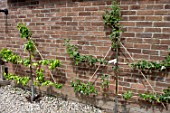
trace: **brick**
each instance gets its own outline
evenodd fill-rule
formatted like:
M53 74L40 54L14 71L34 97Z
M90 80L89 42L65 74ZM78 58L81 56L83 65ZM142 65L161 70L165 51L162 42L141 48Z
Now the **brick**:
M71 8L65 7L67 8L60 8L60 12L68 12L66 13L71 12Z
M144 21L145 20L145 16L129 16L129 21Z
M79 2L78 6L91 6L93 4L90 2Z
M76 11L79 12L80 11L84 11L84 8L82 7L75 7L71 9L73 10L71 11L75 11L74 12Z
M45 17L45 15L43 14L36 14L36 17Z
M125 21L129 20L129 16L125 15L123 15L121 19L121 21Z
M144 30L144 28L131 27L129 27L127 31L130 32L143 32Z
M153 34L153 38L168 39L170 36L170 34L155 34L157 33Z
M163 32L164 32L167 33L165 32L169 33L170 32L170 28L163 28Z
M95 50L95 46L83 46L83 50Z
M155 11L155 15L169 15L170 14L169 11L163 10L164 11L157 10L159 11Z
M49 18L41 18L41 21L49 21L51 19Z
M162 21L162 16L158 16L154 15L155 16L146 16L146 21Z
M136 26L143 27L147 27L152 26L152 22L138 22L137 21Z
M170 86L170 84L169 83L157 82L156 81L156 86L159 87L166 87L166 88Z
M100 37L105 36L105 33L103 32L98 31L100 32L95 31L97 32L88 32L89 35L98 36L102 36Z
M72 32L67 32L66 36L67 35L69 36L72 35L77 35L79 33L76 31L70 31Z
M84 31L84 27L73 27L73 31L74 30Z
M67 26L77 26L78 24L78 22L67 22Z
M87 41L78 41L78 44L83 45L89 45L89 42Z
M131 5L132 4L136 4L138 2L136 1L131 0L129 1L124 0L119 3L122 4L123 6L123 4L127 5L127 4Z
M149 44L139 43L135 43L134 46L135 48L142 49L150 49L151 45Z
M133 49L126 49L131 53L141 53L141 49L136 49L136 47Z
M164 16L164 21L170 21L170 16Z
M128 6L126 5L122 6L120 6L120 10L122 11L123 10L128 10Z
M152 33L148 32L150 33L136 33L136 37L145 38L151 38L152 37Z
M139 5L131 5L130 8L130 10L136 10L140 9L141 6Z
M157 44L153 45L152 44L151 49L156 50L168 50L168 45L155 45Z
M102 22L94 22L90 24L93 26L104 26L104 23Z
M145 32L161 32L161 28L145 28Z
M75 3L74 0L72 1L74 2L70 2L67 4L67 7L78 7L78 3L76 1Z
M170 9L170 5L168 4L166 4L165 7L165 9Z
M149 57L149 55L143 54L133 54L133 58L142 60L143 59L148 59Z
M98 9L98 7L85 7L85 11L97 11Z
M145 86L142 84L134 83L136 84L131 84L131 88L136 89L145 89Z
M145 54L155 55L159 55L159 52L158 51L150 50L142 50L142 53Z
M72 21L72 17L62 17L62 21Z
M161 40L160 44L170 45L168 44L170 44L170 40L168 39L165 39Z
M167 51L160 51L160 56L166 56L164 57L168 56L169 52Z
M97 51L108 51L109 49L109 47L97 47L97 49L96 47Z
M91 12L91 15L95 17L96 16L100 16L101 18L102 14L103 16L105 12L103 11L99 11L97 12Z
M55 4L56 9L58 7L66 7L66 2L65 1L61 2L57 2L57 3L54 2L56 1L52 1L50 2L55 3Z
M51 14L52 13L56 13L60 12L60 9L50 9Z
M98 11L105 11L111 9L109 7L105 6L99 6L98 9Z
M91 14L91 12L79 12L79 16L90 16Z
M67 16L78 16L78 13L73 12L69 12L68 14L67 12Z
M122 37L134 37L136 35L133 33L122 33Z
M147 7L145 8L152 10L157 10L165 8L164 7L164 5L155 4L157 5L153 4L150 4L152 5L147 5Z
M94 6L105 5L105 1L99 1L95 2L92 2L92 6Z
M158 4L168 4L170 2L167 0L159 0L155 2Z
M123 45L127 48L134 48L134 43L126 43Z
M130 83L126 82L121 82L120 80L119 85L122 86L130 87Z
M119 23L123 26L135 26L135 23L133 22L121 22Z
M50 13L50 10L48 9L45 9L41 10L41 13Z
M156 22L155 24L154 22L154 27L170 27L170 23L166 22Z
M138 81L138 80L132 77L130 78L124 78L124 81L133 83L137 83ZM129 74L129 76L130 76L130 75Z
M100 21L101 21L101 18L99 17L85 17L85 20L92 21L92 22L97 21L95 22Z
M121 14L124 15L136 15L136 11L121 11Z
M126 41L128 42L141 43L142 41L142 39L136 38L127 38Z
M109 89L111 92L115 92L115 90L116 86L114 85L109 85ZM122 86L118 86L118 90L123 90L123 87Z
M81 22L80 21L79 26L83 26L81 27L86 26L90 26L91 24L91 22Z
M138 10L137 15L154 15L154 11L147 10L149 11L139 11Z
M85 19L86 18L82 16L80 17L75 17L74 16L73 21L84 21Z

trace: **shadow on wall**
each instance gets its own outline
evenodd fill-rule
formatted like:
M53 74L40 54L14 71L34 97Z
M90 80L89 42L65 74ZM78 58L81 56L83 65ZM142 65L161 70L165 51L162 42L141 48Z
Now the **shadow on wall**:
M13 7L18 8L16 7L30 6L37 6L39 4L39 0L8 0L8 2L7 2L9 7Z
M49 4L53 4L54 5L53 3L55 3L60 6L68 6L66 5L71 6L73 5L74 7L76 1L77 2L81 2L96 1L101 1L99 0L47 0L49 1L45 0L8 0L8 6L11 7L15 7L15 8L19 7L30 6L30 8L35 8L37 6L49 3ZM70 4L67 4L68 3Z

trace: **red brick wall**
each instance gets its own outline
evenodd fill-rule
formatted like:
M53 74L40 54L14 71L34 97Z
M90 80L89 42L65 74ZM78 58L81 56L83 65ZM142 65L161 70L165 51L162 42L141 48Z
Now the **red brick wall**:
M26 53L23 53L23 48L24 40L19 38L19 34L16 28L17 22L22 22L26 23L33 33L33 39L36 43L39 50L45 58L57 58L62 61L62 65L56 73L56 78L65 83L65 86L69 86L72 79L79 77L83 81L88 81L94 72L96 68L89 68L81 66L77 67L72 65L72 61L66 53L63 44L65 38L71 39L71 43L78 45L80 54L90 54L97 57L104 57L110 47L111 43L108 37L108 30L104 26L102 16L111 4L111 0L0 0L0 8L9 8L9 14L6 21L4 13L0 13L0 48L8 47L20 55L26 56ZM168 53L168 49L170 46L170 0L119 0L119 5L120 3L122 17L121 24L123 26L124 32L122 35L122 42L135 60L145 59L151 61L161 61ZM140 73L134 72L128 65L122 64L120 66L120 71L119 94L126 90L132 90L135 94L146 91L150 88ZM170 77L164 77L162 73L155 73L151 75L147 75L148 79L156 91L160 92L168 86L170 86ZM119 61L123 63L132 63L132 61L123 47L121 47L119 55ZM114 77L110 77L109 93L114 93L115 84ZM99 72L104 72L113 75L110 65L105 69L101 68ZM96 87L99 92L102 91L100 78L98 78L95 83ZM114 58L113 52L110 52L108 59ZM93 82L96 78L96 75L93 80ZM64 88L64 90L70 95Z

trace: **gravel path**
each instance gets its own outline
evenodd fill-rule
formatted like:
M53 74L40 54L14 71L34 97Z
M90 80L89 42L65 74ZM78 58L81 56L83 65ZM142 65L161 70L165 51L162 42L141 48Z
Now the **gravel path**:
M0 87L0 113L105 113L101 111L101 110L91 106L75 102L71 101L65 101L59 98L44 96L40 101L40 102L31 103L26 100L28 99L24 98L30 94L30 92L29 91L25 91L19 88L13 88L12 86L8 85L9 86Z

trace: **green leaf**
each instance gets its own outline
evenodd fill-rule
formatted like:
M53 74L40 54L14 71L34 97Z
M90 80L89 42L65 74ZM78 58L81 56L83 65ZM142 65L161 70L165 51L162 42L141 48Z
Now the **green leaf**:
M48 65L49 63L49 61L47 60L41 60L38 62L42 65Z
M31 52L34 52L35 50L35 46L32 40L28 40L26 44L23 46L25 46L25 50L27 50Z
M93 94L97 94L97 92L94 87L91 83L87 83L87 84L80 82L80 80L76 80L76 82L73 82L72 80L71 85L74 89L74 92L78 92L84 95L89 95L93 93Z
M31 37L32 34L31 33L27 27L25 27L27 26L22 23L18 23L17 27L20 33L20 37L22 38L26 38Z

